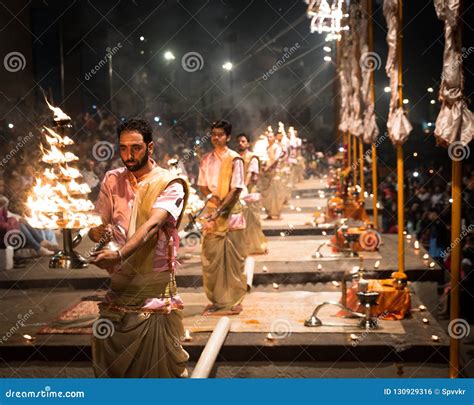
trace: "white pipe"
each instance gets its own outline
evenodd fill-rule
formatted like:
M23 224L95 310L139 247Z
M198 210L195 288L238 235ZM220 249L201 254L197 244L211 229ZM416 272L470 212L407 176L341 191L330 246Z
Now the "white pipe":
M192 373L191 378L208 378L216 360L218 354L230 330L231 322L230 317L222 317L218 322L211 335Z
M247 277L247 289L250 290L252 286L253 282L255 264L255 260L253 257L249 256L245 259L245 262L244 273Z

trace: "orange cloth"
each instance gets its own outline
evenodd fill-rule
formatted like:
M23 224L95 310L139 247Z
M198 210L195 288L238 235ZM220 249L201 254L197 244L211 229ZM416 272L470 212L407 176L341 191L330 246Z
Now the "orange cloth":
M368 291L375 291L380 293L378 300L378 304L372 308L372 316L378 317L382 320L400 320L405 318L406 314L410 311L411 305L410 295L409 291L406 287L402 290L395 289L392 284L392 279L383 279L381 280L368 280ZM365 313L364 309L360 304L357 296L358 286L356 282L347 292L347 307L356 312ZM341 311L336 315L341 316L345 315L345 311Z

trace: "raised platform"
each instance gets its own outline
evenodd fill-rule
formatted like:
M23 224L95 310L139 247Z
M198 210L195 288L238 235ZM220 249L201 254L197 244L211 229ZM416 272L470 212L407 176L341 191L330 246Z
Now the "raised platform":
M269 254L255 256L254 285L262 285L275 283L286 284L325 282L342 279L343 274L359 264L359 259L347 257L332 261L318 260L312 257L320 244L327 240L329 236L289 236L268 238L269 244ZM92 265L84 269L49 269L47 257L33 260L24 268L0 272L0 289L54 288L96 289L109 287L110 278L107 272ZM374 254L367 254L364 260L364 266L369 278L388 278L397 268L397 235L383 235L384 242L379 251L381 258L368 258ZM416 254L412 244L406 243L406 253L405 262L406 272L410 281L442 281L443 273L438 264L433 267L428 267L432 260L422 260L426 252L422 247ZM177 282L179 287L194 287L202 285L202 271L200 257L200 247L181 249L180 252L188 255L189 259L183 261L177 275ZM79 252L85 252L92 247L92 243L86 240L80 246ZM375 270L374 265L379 260L379 268Z
M332 234L335 232L335 228L333 224L326 224L318 225L314 223L312 214L308 212L305 213L301 212L291 212L289 213L283 213L281 219L275 220L276 219L269 220L265 219L266 215L262 213L261 218L262 230L266 236L279 236L284 235L288 236L317 235Z
M270 342L267 338L267 332L275 332L271 326L263 332L230 332L219 355L219 361L228 365L232 362L272 362L316 362L331 362L334 369L347 367L346 362L354 362L359 364L367 362L374 365L372 372L373 376L377 376L377 367L385 368L395 363L420 368L427 364L434 365L440 370L444 370L447 364L449 339L435 319L427 312L414 312L411 317L399 322L405 333L358 332L359 340L355 343L350 337L350 332L320 333L316 330L305 333L297 333L290 330ZM6 363L29 361L29 363L63 361L70 366L77 362L91 361L90 335L34 335L42 325L48 323L61 311L82 299L87 299L97 294L95 290L77 291L62 291L56 290L52 293L36 290L29 290L25 292L14 290L7 291L3 290L0 294L9 304L0 323L2 334L7 337L0 346L0 358ZM209 332L194 332L192 342L185 342L184 346L189 353L191 363L197 360L210 336ZM11 334L6 334L18 320L20 316L29 311L33 312L31 316ZM289 322L288 314L283 312L275 315L281 323ZM191 304L184 312L185 319L192 315L193 307ZM23 334L28 334L36 338L33 343L23 339ZM412 296L412 307L417 307L420 303L416 296ZM191 300L191 296L183 291L182 296L185 302ZM432 339L432 335L438 335L440 340L435 343ZM423 324L421 318L428 318L430 324Z

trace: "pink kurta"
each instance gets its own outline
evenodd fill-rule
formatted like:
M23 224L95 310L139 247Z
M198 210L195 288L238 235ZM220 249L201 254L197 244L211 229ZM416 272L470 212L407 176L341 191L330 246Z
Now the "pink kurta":
M222 161L225 155L219 156L214 150L204 156L200 163L199 176L197 184L200 187L208 187L212 194L217 193L219 175ZM244 167L243 163L239 158L233 161L233 169L231 183L231 188L245 189L244 174ZM229 219L229 230L245 229L245 220L242 213L232 214Z
M106 172L94 210L101 216L103 223L114 225L114 241L121 245L126 243L132 209L136 191L140 185L133 174L127 168L123 167ZM153 271L160 272L169 270L176 271L176 255L179 244L179 239L176 227L177 220L183 208L184 196L184 190L182 185L178 183L173 183L162 192L152 207L166 210L169 214L167 222L164 226L173 241L172 258L168 259L167 239L163 229L159 230L155 253ZM157 309L170 304L166 299L151 297L145 301L144 308ZM177 295L172 298L172 305L170 311L176 307L182 308L182 299ZM120 271L119 268L113 271Z

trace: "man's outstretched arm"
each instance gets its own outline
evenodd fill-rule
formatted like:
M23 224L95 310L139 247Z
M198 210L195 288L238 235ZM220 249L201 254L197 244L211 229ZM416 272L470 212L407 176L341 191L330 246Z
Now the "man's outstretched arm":
M105 250L92 254L95 258L90 262L104 269L116 266L122 261L127 259L129 257L147 242L152 236L156 235L159 230L168 220L169 212L161 208L152 209L150 218L136 230L134 234L119 251Z

